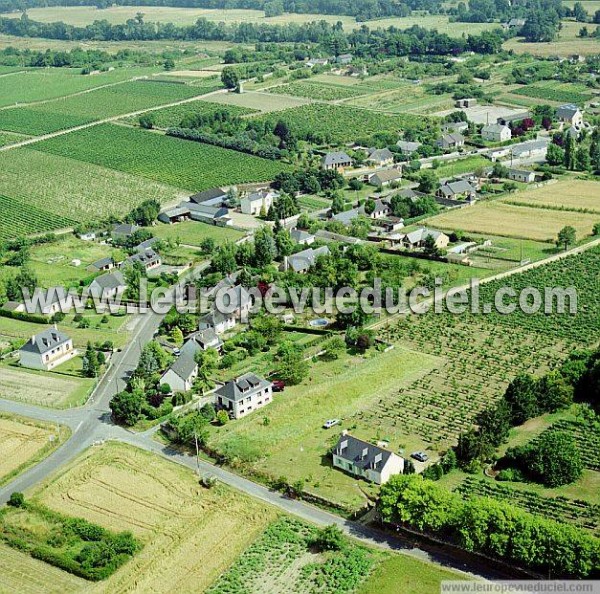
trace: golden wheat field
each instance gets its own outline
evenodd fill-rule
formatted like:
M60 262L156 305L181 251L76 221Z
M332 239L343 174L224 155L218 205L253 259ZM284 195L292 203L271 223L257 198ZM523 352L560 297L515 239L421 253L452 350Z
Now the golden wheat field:
M63 592L108 593L139 593L202 592L225 570L277 515L275 510L219 484L210 491L200 486L193 472L126 444L107 443L101 446L92 448L34 493L34 498L65 514L81 517L115 531L131 530L145 546L133 559L105 581L93 584L79 580L85 587L64 588ZM49 580L56 569L41 564L18 552L18 564L24 573L28 564L32 573L45 572ZM42 585L37 589L37 579L29 586L32 594L48 592ZM16 575L11 592L19 591L23 579ZM4 549L0 549L0 567L5 564Z
M548 206L553 208L560 207L571 209L586 209L600 213L600 186L599 182L579 180L570 180L560 182L537 188L520 192L514 197L508 198L502 201L509 204L512 202L517 202L521 203L526 202L542 206Z
M473 206L451 211L432 218L427 221L428 226L445 230L461 230L467 232L544 241L554 241L558 233L563 227L569 225L575 228L578 240L591 235L594 224L599 222L599 215L519 206L498 201L493 202L480 203ZM522 202L522 194L515 194L512 200Z
M61 439L66 437L67 429L54 426L16 416L0 415L0 485L7 482L32 464L48 454L59 444Z

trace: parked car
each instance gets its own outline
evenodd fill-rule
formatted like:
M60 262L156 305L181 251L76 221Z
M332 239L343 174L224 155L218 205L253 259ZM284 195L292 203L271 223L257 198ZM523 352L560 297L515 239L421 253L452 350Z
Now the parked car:
M328 421L327 419L323 425L323 428L328 429L329 429L341 423L340 419L329 419Z
M172 350L174 356L178 357L181 353L180 349L176 347Z
M273 392L280 392L284 391L285 387L285 383L281 380L274 380L272 383L272 388Z
M418 452L413 452L411 455L412 458L420 462L426 462L428 459L428 455L425 453L421 451L416 451Z

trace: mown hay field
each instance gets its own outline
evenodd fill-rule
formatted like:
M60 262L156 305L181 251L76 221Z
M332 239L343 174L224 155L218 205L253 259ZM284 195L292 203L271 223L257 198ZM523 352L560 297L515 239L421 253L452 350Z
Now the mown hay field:
M276 174L290 168L284 164L231 150L133 128L111 124L103 124L63 136L45 140L35 145L37 150L109 168L192 191L199 191L216 186L272 180ZM142 200L149 196L138 196Z
M546 186L539 188L523 191L512 197L504 199L503 202L508 203L517 202L522 203L526 202L534 205L547 206L553 208L578 209L586 209L600 213L600 183L592 181L576 180L569 180Z
M541 208L531 208L495 201L493 202L481 203L474 206L445 213L427 220L430 227L446 230L455 230L544 241L551 241L555 240L560 229L567 225L575 228L579 239L591 235L593 226L598 222L598 215L567 211L548 210ZM515 194L513 200L521 200L521 194Z
M114 531L130 530L143 543L144 548L107 580L96 584L86 584L85 593L150 592L202 592L235 561L276 516L274 509L222 485L209 489L203 489L192 471L130 446L111 442L89 450L34 494L34 499L64 514L80 517Z
M15 400L41 406L56 408L65 408L70 406L82 404L93 387L93 380L73 377L52 372L45 372L21 369L3 364L0 370L0 398Z
M49 454L60 442L59 438L67 436L67 430L61 427L60 434L57 434L57 427L52 425L16 416L0 414L0 485L4 484L22 472L31 465Z

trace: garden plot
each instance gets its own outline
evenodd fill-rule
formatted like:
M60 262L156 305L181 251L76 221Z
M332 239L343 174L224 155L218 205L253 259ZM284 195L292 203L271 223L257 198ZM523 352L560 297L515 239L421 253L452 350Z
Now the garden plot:
M221 574L226 571L275 516L274 510L255 500L221 485L208 489L201 487L192 471L130 446L116 443L108 443L88 451L35 493L34 498L49 507L71 516L81 517L110 530L119 531L130 530L145 548L105 582L87 586L86 592L96 593L131 592L202 592Z
M499 117L508 117L518 113L522 113L524 109L516 109L498 105L477 105L477 106L460 109L467 115L467 119L471 122L479 124L495 123ZM446 110L435 113L434 116L444 117L455 111L455 109L446 109Z

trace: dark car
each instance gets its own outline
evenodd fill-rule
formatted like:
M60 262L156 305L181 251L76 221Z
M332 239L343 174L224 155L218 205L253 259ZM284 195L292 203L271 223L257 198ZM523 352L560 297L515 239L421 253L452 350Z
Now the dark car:
M272 388L273 392L280 392L284 391L285 387L285 382L284 382L280 380L274 380L272 383Z
M426 462L428 459L428 455L422 451L418 451L411 454L411 457L420 462Z

